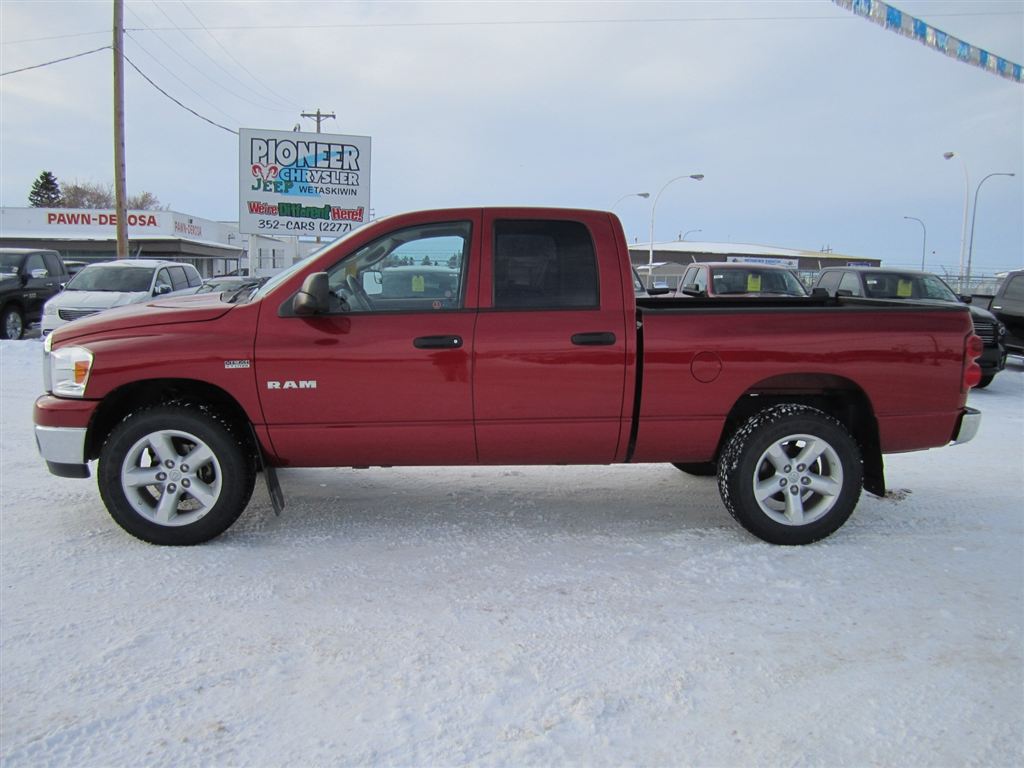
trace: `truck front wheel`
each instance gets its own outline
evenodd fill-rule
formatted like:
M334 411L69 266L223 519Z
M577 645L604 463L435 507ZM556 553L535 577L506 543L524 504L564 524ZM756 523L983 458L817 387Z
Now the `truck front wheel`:
M24 318L20 310L17 306L12 305L5 307L0 315L0 338L8 340L17 340L22 338L24 331Z
M254 465L248 460L241 441L228 425L196 408L180 406L161 406L137 412L120 423L112 432L101 451L98 472L98 484L102 499L114 520L130 534L150 543L164 545L193 545L207 541L219 535L234 523L248 503L255 483Z
M786 545L807 544L829 536L847 521L858 501L863 478L861 454L857 443L842 424L822 411L800 404L784 404L769 408L751 417L730 439L720 459L718 481L721 496L730 513L744 528L767 542Z

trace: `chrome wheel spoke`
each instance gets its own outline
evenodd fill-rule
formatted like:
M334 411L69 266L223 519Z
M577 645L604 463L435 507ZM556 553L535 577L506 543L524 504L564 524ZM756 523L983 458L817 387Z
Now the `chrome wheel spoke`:
M216 501L218 494L216 489L208 484L197 479L192 481L191 485L187 490L189 494L205 508L211 507Z
M760 481L756 483L754 492L756 498L759 502L764 503L768 499L782 491L783 493L786 489L780 486L779 481L775 476L766 480Z
M826 497L836 497L840 492L842 487L841 483L830 477L818 475L810 477L810 483L806 486L809 490Z
M213 453L209 447L204 444L200 443L195 445L191 451L186 456L181 458L181 463L190 467L193 472L210 462L214 457Z
M124 474L124 484L131 488L138 488L160 484L157 477L160 471L159 467L139 467L128 470Z
M171 523L173 518L176 515L181 493L180 487L173 492L169 492L165 489L161 496L156 510L155 521L160 524L167 525Z
M782 443L777 443L768 448L763 457L768 460L775 469L776 473L782 473L786 471L786 467L790 465L792 461L783 450Z
M168 460L176 462L179 458L170 435L164 432L160 432L149 436L148 441L151 448L158 463L163 464Z
M804 523L804 510L803 501L800 493L794 493L786 491L785 495L785 517L792 523L798 525Z
M830 447L825 441L814 439L810 439L799 453L792 461L797 465L810 466Z

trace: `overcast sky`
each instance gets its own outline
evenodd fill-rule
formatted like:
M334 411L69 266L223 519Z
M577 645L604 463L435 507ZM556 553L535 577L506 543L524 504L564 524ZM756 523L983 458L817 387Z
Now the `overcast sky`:
M678 181L664 190L656 210L656 240L686 239L811 249L882 258L886 264L921 265L922 227L904 216L920 217L927 227L926 266L937 271L958 269L965 194L964 164L942 154L954 150L966 161L971 190L990 172L1018 174L987 179L979 196L973 250L974 273L1024 267L1024 86L948 57L822 0L784 2L340 3L149 0L126 3L126 54L154 82L187 106L225 128L315 129L300 113L319 109L337 114L324 131L372 137L372 205L378 216L412 209L482 204L532 204L615 209L631 240L647 242L653 196L674 176L703 172L704 181ZM0 78L0 204L25 207L31 183L44 168L63 181L111 182L113 175L111 53L105 52ZM238 138L175 105L128 66L126 76L128 192L150 191L173 209L212 220L238 219ZM6 72L110 44L112 3L5 0L0 5L0 71ZM1024 63L1023 0L896 0L892 5L948 33L1017 63ZM651 192L651 199L621 198L632 192Z

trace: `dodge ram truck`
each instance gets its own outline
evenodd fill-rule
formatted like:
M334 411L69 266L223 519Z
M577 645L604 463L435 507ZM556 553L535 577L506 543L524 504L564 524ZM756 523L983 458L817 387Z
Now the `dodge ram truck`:
M44 341L46 392L34 405L36 443L52 474L87 478L95 460L99 493L111 517L130 534L157 545L188 545L209 541L229 528L247 506L258 474L263 473L276 512L285 504L276 472L280 468L666 462L698 475L714 470L725 507L744 528L767 542L803 545L831 535L849 518L863 489L884 495L883 454L919 450L972 439L981 415L966 405L969 389L981 379L976 359L982 349L966 307L829 296L660 299L636 298L626 240L619 219L607 212L545 208L470 208L409 213L375 221L313 254L250 292L157 299L63 325Z

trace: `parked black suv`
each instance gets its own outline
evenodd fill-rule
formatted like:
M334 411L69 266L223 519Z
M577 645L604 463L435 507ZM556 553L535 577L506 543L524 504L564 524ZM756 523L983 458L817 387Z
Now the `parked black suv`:
M990 305L991 312L1005 325L1008 332L1005 338L1005 344L1009 352L1018 355L1024 355L1024 270L1010 271L1000 285Z
M983 388L989 385L997 373L1004 368L1007 354L1004 342L1007 332L1006 327L989 311L971 304L971 296L959 296L939 277L931 273L913 270L896 270L874 267L833 267L820 271L813 287L825 289L831 296L842 295L884 299L905 299L968 304L975 332L984 342L984 351L978 362L982 370L982 378L977 387Z
M0 248L0 339L21 339L28 324L40 322L44 303L60 291L70 277L57 251L16 248Z

